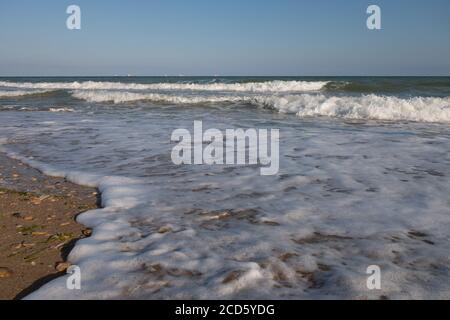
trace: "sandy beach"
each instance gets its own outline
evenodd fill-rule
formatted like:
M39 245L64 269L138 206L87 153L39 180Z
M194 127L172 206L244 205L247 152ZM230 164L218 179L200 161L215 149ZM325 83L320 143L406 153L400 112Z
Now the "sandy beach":
M75 219L78 214L97 207L99 197L96 189L76 185L67 181L63 178L55 178L46 176L34 169L27 166L0 153L0 295L0 299L20 299L37 289L44 284L64 273L70 263L67 259L68 254L77 240L90 235L91 230L77 223Z

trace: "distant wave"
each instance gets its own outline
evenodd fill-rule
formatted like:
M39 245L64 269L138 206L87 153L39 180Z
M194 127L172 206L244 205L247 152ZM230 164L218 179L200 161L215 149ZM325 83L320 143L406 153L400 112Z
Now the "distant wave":
M385 95L374 89L378 88L384 92L389 87L396 90L403 86L408 87L399 80L393 84L391 80L368 80L357 82L333 81L288 81L277 80L273 81L237 83L152 83L148 84L115 82L92 81L76 82L22 82L0 81L0 88L7 88L12 91L0 90L0 97L13 97L48 94L57 90L67 90L74 98L94 103L123 103L139 101L147 101L177 104L226 103L243 103L277 110L282 113L294 113L300 117L321 116L350 119L368 119L398 121L437 122L450 122L450 97L446 96L428 97L415 96L410 98ZM446 80L411 80L417 85L425 86L437 83L445 88ZM353 95L354 91L360 91L361 95Z
M92 81L63 83L65 82L43 82L39 83L0 81L0 87L28 89L41 89L64 90L164 90L169 91L173 90L184 91L214 91L245 92L296 92L319 91L329 82L323 81L285 81L277 80L275 81L239 83L162 83L146 84L132 83L110 82L98 82Z
M153 93L140 93L121 91L93 90L77 90L72 93L72 97L90 102L110 102L118 104L119 103L139 101L149 101L170 103L179 104L189 104L210 103L233 102L238 102L245 101L245 96L218 96L204 95L200 96L178 95L173 95Z
M220 103L224 102L237 103L245 103L277 110L282 113L295 113L298 117L323 116L350 119L368 119L397 121L398 120L424 122L450 122L450 97L446 98L417 97L411 98L402 98L378 95L350 96L331 96L320 94L281 95L227 96L191 96L181 95L147 94L117 91L89 91L81 90L72 92L73 97L91 102L107 102L120 103L138 101L164 102L178 104Z
M0 111L13 111L34 112L75 112L75 109L67 107L34 107L30 106L10 105L0 105Z
M301 93L327 91L332 92L367 93L389 93L417 91L442 93L446 94L450 92L450 79L406 79L408 80L383 78L383 79L372 78L374 79L362 79L323 81L309 81L299 80L293 81L282 80L224 83L226 82L208 82L210 83L187 82L132 83L104 81L46 82L22 82L0 81L0 88L51 90L127 90L140 91L144 90L165 91L195 91L218 92L280 93Z
M398 79L379 79L375 78L373 79L365 79L361 80L355 79L351 81L329 81L322 89L326 91L338 91L354 93L396 93L401 92L422 91L427 92L431 91L443 93L450 93L450 80L444 79L410 79L406 80Z
M15 97L27 96L38 95L46 94L52 92L51 90L35 90L31 91L19 90L16 90L12 91L0 91L0 98Z
M76 111L72 108L64 107L52 107L48 109L48 111L53 112L72 112Z

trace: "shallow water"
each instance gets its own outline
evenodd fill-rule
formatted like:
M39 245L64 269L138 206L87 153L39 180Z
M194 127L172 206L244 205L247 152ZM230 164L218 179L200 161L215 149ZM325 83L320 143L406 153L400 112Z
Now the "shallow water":
M449 78L412 79L408 86L407 79L354 79L353 87L348 88L349 79L177 79L149 78L113 79L1 79L0 92L29 91L31 95L3 95L0 100L0 133L2 149L49 174L64 175L77 183L100 186L104 208L82 214L78 221L95 229L92 237L78 242L69 259L82 269L82 291L66 290L65 276L48 284L28 298L209 298L372 298L449 298L450 222L450 126ZM194 120L202 120L204 128L280 128L280 172L274 176L261 176L259 166L175 166L171 160L171 132L179 127L193 130ZM366 268L378 264L382 271L382 290L368 291ZM371 92L355 92L355 85L372 84ZM379 91L380 81L394 82Z

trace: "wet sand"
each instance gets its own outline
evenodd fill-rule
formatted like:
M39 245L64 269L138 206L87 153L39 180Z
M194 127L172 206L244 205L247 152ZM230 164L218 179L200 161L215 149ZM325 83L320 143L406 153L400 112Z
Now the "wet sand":
M70 264L67 260L67 256L77 240L90 235L91 230L77 223L75 219L78 214L99 207L99 195L96 189L80 186L69 182L62 178L56 178L45 176L40 172L18 161L10 159L0 152L0 299L20 299L54 278L64 274L66 269Z

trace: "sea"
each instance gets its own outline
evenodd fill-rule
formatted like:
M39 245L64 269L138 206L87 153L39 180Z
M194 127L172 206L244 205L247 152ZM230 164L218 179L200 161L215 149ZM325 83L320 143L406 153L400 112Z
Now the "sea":
M78 241L69 256L70 263L79 267L81 288L73 290L66 285L72 274L64 275L48 283L30 295L26 299L442 299L450 299L450 77L52 77L4 78L0 79L0 150L50 175L64 177L76 183L100 189L102 207L79 215L77 221L94 230L92 236ZM279 129L279 171L273 175L261 175L260 166L252 164L175 164L171 156L175 143L171 138L175 129L193 131L194 121L202 121L203 129Z

